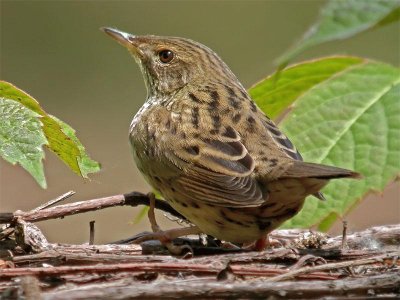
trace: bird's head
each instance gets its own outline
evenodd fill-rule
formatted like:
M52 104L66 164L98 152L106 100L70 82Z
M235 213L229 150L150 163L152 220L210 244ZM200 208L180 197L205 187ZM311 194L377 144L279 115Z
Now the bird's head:
M102 28L102 30L128 49L133 56L141 68L149 95L167 95L189 84L204 83L203 80L218 80L225 81L237 79L224 62L209 48L199 43L188 39L173 37L164 37L149 35L138 36L127 33L111 28Z

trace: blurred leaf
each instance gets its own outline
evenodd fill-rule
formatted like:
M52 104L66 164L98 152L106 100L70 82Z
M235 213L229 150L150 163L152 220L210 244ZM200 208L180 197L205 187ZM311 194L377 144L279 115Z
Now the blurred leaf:
M99 164L89 159L82 145L76 137L72 129L66 124L48 114L42 109L37 101L29 95L8 82L0 81L0 97L15 101L19 103L36 114L43 126L42 127L43 132L47 140L46 146L56 154L76 173L86 178L88 173L94 172L99 170ZM43 153L41 157L45 157Z
M309 29L297 45L285 53L278 59L279 69L282 69L291 60L300 53L311 47L325 42L349 38L359 33L400 20L400 1L392 0L372 0L368 1L364 0L331 0L321 11L318 22Z
M133 225L135 225L139 223L146 215L147 217L148 212L150 208L149 206L145 206L143 207L142 207L132 222Z
M257 104L270 118L274 119L283 113L295 100L314 86L355 65L363 63L364 59L356 57L339 57L329 57L303 63L292 66L280 72L279 77L271 76L259 82L250 88L249 92L252 98Z
M298 215L285 223L283 227L308 227L319 223L320 229L327 229L338 216L342 216L370 191L380 191L400 173L400 124L399 120L400 112L400 70L386 64L370 61L365 61L329 78L310 89L297 100L294 108L283 121L281 125L282 130L289 136L302 154L305 161L309 161L351 169L359 172L364 175L364 180L333 180L323 191L327 201L321 201L311 197L307 199L305 205Z
M47 142L42 129L42 125L39 119L39 115L16 101L0 97L0 155L7 161L14 165L18 163L33 176L36 181L44 188L46 187L46 182L44 174L42 160L44 156L42 149L42 145L46 144Z
M132 222L133 225L135 225L139 223L147 214L149 210L149 206L144 206L144 207L140 209L140 210ZM156 190L154 190L151 192L155 194L156 199L164 199L160 192Z

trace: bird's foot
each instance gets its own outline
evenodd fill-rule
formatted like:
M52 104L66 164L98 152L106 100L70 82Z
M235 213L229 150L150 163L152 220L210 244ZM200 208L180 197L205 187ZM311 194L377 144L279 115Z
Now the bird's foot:
M135 243L139 243L150 240L158 240L168 249L171 254L176 255L181 255L187 253L193 253L192 248L188 245L174 245L172 241L177 238L188 235L197 234L201 233L200 229L196 226L193 226L173 229L162 231L156 221L154 210L155 210L155 196L153 193L149 193L148 195L150 202L148 214L148 218L150 222L153 233L145 233L131 242Z
M272 248L277 247L275 248L282 247L283 247L283 244L278 240L269 238L269 236L267 235L263 237L254 242L249 245L246 245L242 248L244 249L252 251L262 251L267 249L268 248Z

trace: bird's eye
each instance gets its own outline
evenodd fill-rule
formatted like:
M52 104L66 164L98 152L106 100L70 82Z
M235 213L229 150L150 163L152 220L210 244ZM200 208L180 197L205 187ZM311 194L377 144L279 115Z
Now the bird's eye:
M163 63L168 63L174 58L174 54L171 50L165 49L166 50L162 50L158 53L160 61Z

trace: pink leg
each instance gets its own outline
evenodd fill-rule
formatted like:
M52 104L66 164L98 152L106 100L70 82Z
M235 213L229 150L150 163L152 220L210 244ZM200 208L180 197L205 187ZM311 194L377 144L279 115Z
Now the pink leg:
M268 235L265 235L265 236L259 239L253 243L248 246L244 247L246 249L256 251L262 251L275 246L281 247L283 246L282 243L275 239L270 239Z
M183 250L188 248L191 250L189 246L185 245L181 246L177 246L172 243L172 240L179 237L194 234L199 234L201 233L200 229L196 226L172 229L170 230L162 231L157 223L154 212L155 206L155 197L153 193L149 193L148 196L150 200L150 204L148 213L148 217L150 222L153 233L146 234L139 238L135 240L135 243L138 243L149 240L158 240L165 246L166 246L171 253L177 255L182 254Z

